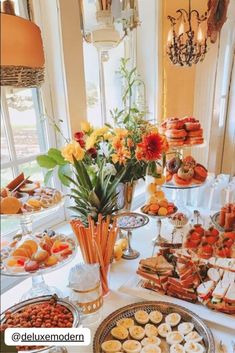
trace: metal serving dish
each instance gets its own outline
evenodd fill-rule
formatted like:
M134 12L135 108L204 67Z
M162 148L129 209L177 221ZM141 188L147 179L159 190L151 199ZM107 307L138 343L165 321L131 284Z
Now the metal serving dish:
M193 323L195 329L203 338L203 344L205 348L205 353L215 353L215 346L213 336L210 330L203 320L198 316L191 311L182 307L178 305L166 302L156 301L144 301L128 305L115 311L111 314L101 323L96 332L93 342L93 353L102 353L101 346L102 343L107 340L112 339L110 332L116 325L117 321L123 318L134 318L134 313L139 310L144 310L149 313L152 311L157 310L161 312L164 316L168 314L173 312L178 313L181 315L183 321L188 321ZM163 353L167 353L169 350L167 345L164 345Z
M42 296L26 300L12 306L6 310L1 314L1 318L0 321L1 325L5 323L6 321L5 314L7 311L11 311L12 313L16 313L23 309L25 307L31 305L42 303L51 299L52 298L51 294L46 296ZM73 304L67 300L59 298L57 298L57 303L62 305L66 307L73 315L73 323L72 327L77 327L81 324L81 319L79 311L74 304ZM41 349L18 351L21 352L27 353L40 352L49 353L51 348L52 349L56 346L48 346L46 347L42 347Z

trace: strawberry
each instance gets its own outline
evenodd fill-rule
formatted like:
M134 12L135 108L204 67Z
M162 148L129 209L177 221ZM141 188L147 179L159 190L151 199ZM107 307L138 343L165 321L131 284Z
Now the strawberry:
M231 248L233 246L234 242L234 240L233 239L225 238L223 241L223 245L227 247L227 248Z
M208 243L209 244L213 245L217 240L217 238L215 238L215 237L211 235L212 236L207 237L207 239L206 239Z
M214 227L213 226L209 228L209 230L212 236L218 237L217 236L219 235L219 231Z
M201 236L204 235L204 228L199 224L195 225L194 224L194 229L197 233L201 235Z
M220 257L228 257L226 256L226 252L225 248L221 247L217 249L217 255Z
M213 253L213 249L211 245L209 244L205 244L201 247L201 251L205 253L209 253L212 254Z
M225 232L224 235L225 237L230 239L235 240L235 232Z
M195 244L195 242L191 240L187 240L185 245L187 249L188 248L194 249L198 247L198 243L196 242Z
M201 235L200 234L196 232L192 232L190 236L189 235L190 240L197 241L199 241L200 243L201 239Z

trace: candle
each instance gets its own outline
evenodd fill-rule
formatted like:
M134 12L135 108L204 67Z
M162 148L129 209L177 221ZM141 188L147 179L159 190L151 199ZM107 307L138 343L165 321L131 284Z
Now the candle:
M200 26L198 27L197 38L198 42L200 42L200 44L203 40L203 34Z
M184 24L182 20L181 22L179 28L178 34L179 36L183 34L184 32Z
M168 33L167 39L167 43L169 46L172 42L173 35L172 34L172 30L170 29Z

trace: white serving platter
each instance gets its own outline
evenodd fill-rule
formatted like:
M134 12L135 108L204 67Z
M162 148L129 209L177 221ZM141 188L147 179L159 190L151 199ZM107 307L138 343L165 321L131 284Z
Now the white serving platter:
M199 303L192 303L166 295L141 287L141 285L144 280L136 274L135 274L125 283L119 288L119 291L145 300L168 301L166 302L177 304L182 306L192 311L200 317L205 320L214 323L218 324L231 329L235 324L235 316L222 313L212 310L203 305Z

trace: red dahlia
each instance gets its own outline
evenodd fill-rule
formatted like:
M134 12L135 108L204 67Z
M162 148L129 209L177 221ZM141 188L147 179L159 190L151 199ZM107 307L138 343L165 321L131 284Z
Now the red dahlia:
M151 133L143 137L142 142L139 144L138 145L142 150L144 157L147 161L151 161L156 160L161 158L162 150L162 137L157 133Z

